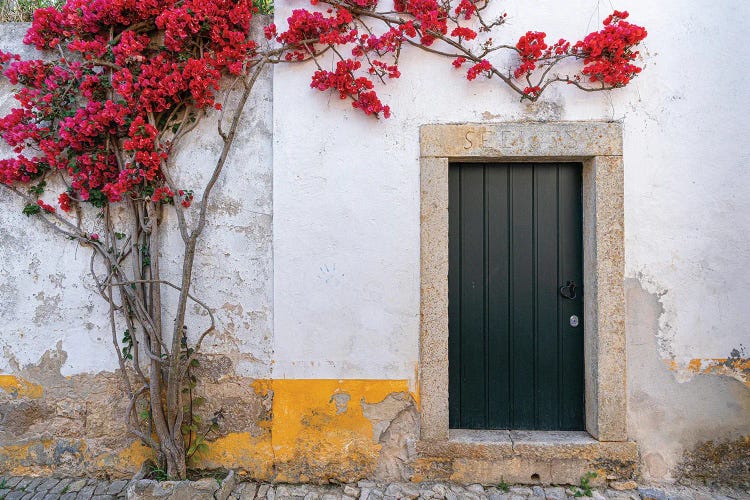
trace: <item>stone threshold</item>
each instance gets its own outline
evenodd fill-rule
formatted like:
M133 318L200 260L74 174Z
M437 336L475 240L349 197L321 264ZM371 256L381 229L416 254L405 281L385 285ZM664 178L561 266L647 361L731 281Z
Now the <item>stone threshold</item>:
M444 479L466 484L474 483L495 484L503 482L523 484L578 484L582 477L596 472L596 477L591 480L592 484L604 485L609 480L621 481L635 478L637 471L637 445L628 441L615 442L597 441L586 432L570 431L453 430L449 431L449 440L418 441L417 448L424 475L429 478Z

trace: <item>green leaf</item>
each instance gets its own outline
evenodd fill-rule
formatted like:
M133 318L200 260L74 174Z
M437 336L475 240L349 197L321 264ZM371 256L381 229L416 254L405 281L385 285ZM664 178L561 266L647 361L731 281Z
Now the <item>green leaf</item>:
M108 203L108 199L102 191L98 189L89 189L89 197L88 202L94 206L98 208L102 208Z
M46 181L42 181L37 184L37 185L29 187L28 192L36 196L41 196L44 192L46 185Z
M23 208L22 213L28 217L32 215L35 215L40 213L42 208L38 205L29 203Z

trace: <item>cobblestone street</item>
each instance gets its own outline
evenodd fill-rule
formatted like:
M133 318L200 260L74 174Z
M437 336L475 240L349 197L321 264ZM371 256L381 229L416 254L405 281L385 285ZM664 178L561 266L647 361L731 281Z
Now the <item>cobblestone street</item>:
M750 493L734 490L720 490L673 485L665 486L636 486L635 482L616 483L617 489L592 488L589 496L579 487L507 486L485 487L478 484L464 486L448 483L393 483L385 484L368 481L361 481L355 484L318 486L314 485L297 485L238 482L229 492L219 489L220 483L216 481L215 492L202 495L182 493L165 494L154 490L147 494L136 493L133 487L134 483L126 480L111 481L92 479L16 477L0 478L0 500L107 500L124 498L141 499L172 498L183 500L202 498L221 500L287 500L349 500L353 499L374 500L422 499L469 500L513 500L534 499L567 500L571 499L670 500L750 499Z

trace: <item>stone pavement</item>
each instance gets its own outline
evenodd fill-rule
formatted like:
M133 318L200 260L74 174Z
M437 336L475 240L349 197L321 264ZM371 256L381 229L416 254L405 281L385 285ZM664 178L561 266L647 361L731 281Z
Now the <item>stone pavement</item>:
M225 500L351 500L355 499L370 500L428 499L465 500L557 500L588 499L639 500L643 499L668 500L750 499L750 492L674 485L646 486L636 486L633 482L616 484L619 489L592 488L590 497L585 496L579 487L505 486L485 487L477 484L464 486L448 483L377 483L370 481L361 481L355 484L318 486L314 485L261 484L241 481L227 494L202 495L206 499ZM0 500L103 500L128 498L128 488L133 483L126 480L108 480L64 478L0 477ZM158 496L135 495L130 487L130 498L154 499ZM187 500L181 495L179 500Z
M128 480L107 481L92 479L56 478L8 477L0 479L0 499L7 500L31 499L36 500L53 500L94 499L99 500L121 498L127 498L126 489Z

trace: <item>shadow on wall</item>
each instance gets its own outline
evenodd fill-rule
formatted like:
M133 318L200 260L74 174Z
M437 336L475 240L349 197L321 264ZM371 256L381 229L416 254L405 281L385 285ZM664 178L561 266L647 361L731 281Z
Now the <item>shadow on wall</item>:
M733 478L728 476L747 467L750 430L750 391L745 384L731 377L699 374L687 382L679 383L666 362L660 358L657 349L656 337L659 330L659 319L664 310L659 296L648 292L636 278L625 279L628 371L628 419L629 437L638 443L641 456L641 473L646 480L696 479L741 485L742 478ZM702 456L714 458L701 461L695 459Z

